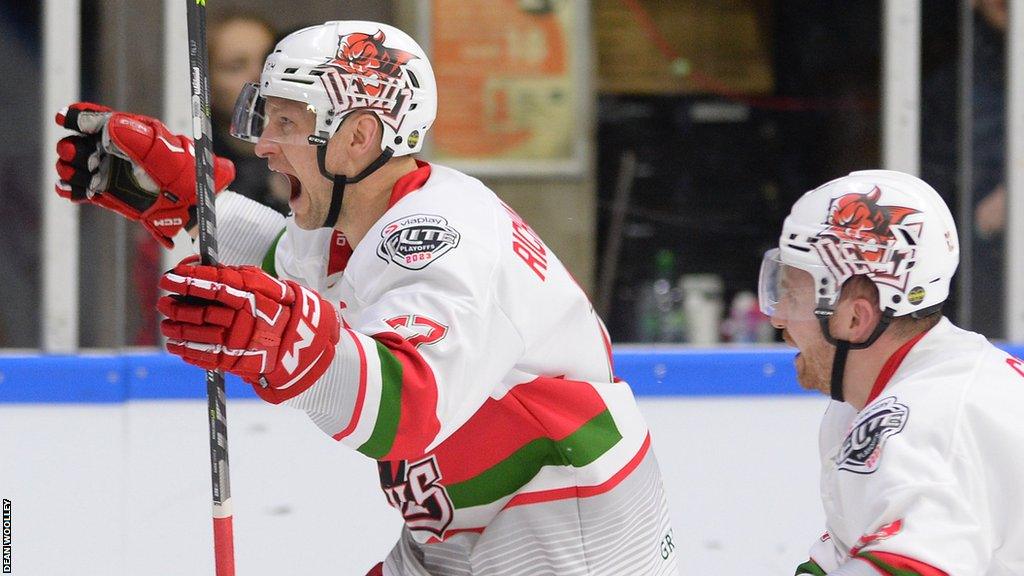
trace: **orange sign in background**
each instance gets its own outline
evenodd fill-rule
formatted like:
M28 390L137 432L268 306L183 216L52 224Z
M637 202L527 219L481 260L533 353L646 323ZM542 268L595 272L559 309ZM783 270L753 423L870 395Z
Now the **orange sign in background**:
M438 115L432 130L432 157L442 161L560 160L572 160L580 137L576 113L579 88L573 66L575 2L571 0L536 2L516 0L432 0L431 59L438 85L439 97Z

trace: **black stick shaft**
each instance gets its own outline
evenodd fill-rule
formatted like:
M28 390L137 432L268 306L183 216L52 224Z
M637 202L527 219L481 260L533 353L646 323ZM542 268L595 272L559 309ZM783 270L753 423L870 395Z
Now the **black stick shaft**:
M197 212L201 261L205 265L216 265L218 261L216 239L216 217L214 203L212 136L209 89L208 56L206 37L206 0L185 0L187 7L191 95L192 134L194 142L196 162ZM219 371L206 371L208 405L216 576L234 576L233 544L226 417L226 400L223 374Z

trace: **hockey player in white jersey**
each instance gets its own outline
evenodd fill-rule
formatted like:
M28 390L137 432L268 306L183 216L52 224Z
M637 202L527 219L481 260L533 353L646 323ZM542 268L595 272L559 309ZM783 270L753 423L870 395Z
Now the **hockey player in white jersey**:
M291 215L287 219L231 191L220 191L216 204L221 267L184 262L163 276L160 285L174 296L197 296L206 302L169 297L159 300L169 350L193 364L240 374L266 401L303 409L321 430L340 442L378 461L383 494L405 519L404 533L388 557L371 575L675 575L676 561L661 479L648 432L628 385L614 378L608 335L580 287L535 232L480 182L454 170L414 159L436 115L437 93L431 65L422 49L401 30L373 22L341 21L303 29L282 40L267 59L259 84L249 85L238 98L232 134L256 142L256 153L292 182ZM191 144L153 119L80 103L58 116L59 123L80 133L61 141L58 192L74 201L98 203L142 222L166 244L189 220L194 201ZM230 182L231 165L218 161L217 190Z
M800 385L830 394L832 398L820 429L821 495L828 530L811 549L809 560L797 569L797 574L860 576L1007 576L1024 574L1024 363L991 345L983 336L959 329L940 313L960 257L954 218L938 194L924 182L904 173L877 170L851 173L807 193L794 205L784 224L778 247L765 254L761 278L761 307L790 344L800 349L795 364Z

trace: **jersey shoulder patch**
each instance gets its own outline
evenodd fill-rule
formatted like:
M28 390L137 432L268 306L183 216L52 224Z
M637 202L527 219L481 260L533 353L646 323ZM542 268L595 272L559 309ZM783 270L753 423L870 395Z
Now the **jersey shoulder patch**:
M461 238L460 232L450 225L444 217L431 214L413 214L390 222L381 229L379 242L376 254L383 260L409 270L421 270L457 247Z
M909 417L909 408L891 396L875 402L865 408L857 417L835 459L836 468L859 474L871 474L878 469L885 444L889 438L903 431Z

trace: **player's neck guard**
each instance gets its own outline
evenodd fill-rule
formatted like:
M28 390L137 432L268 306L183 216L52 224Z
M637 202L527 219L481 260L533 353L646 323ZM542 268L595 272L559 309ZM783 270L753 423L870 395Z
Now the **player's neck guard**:
M846 401L843 390L844 376L849 350L863 349L870 346L877 340L890 324L895 311L889 307L884 310L881 318L871 334L866 341L859 343L853 343L849 341L835 338L830 334L829 320L833 314L832 310L819 308L814 312L818 318L823 335L828 342L835 347L830 383L830 395L832 399L841 402Z
M357 183L375 172L390 160L394 152L391 148L384 149L381 154L362 171L355 176L350 178L344 175L333 174L326 169L326 161L327 143L317 146L317 153L318 167L322 175L333 182L332 194L330 207L322 227L327 228L334 228L340 215L340 211L343 203L345 188L348 183Z

